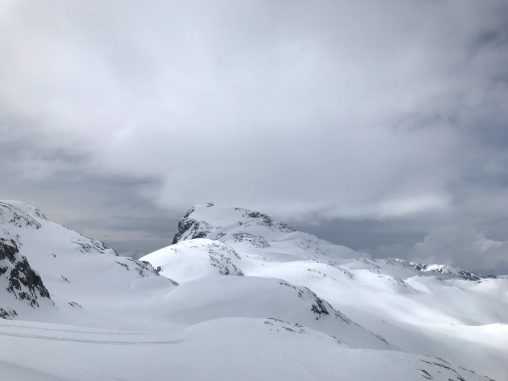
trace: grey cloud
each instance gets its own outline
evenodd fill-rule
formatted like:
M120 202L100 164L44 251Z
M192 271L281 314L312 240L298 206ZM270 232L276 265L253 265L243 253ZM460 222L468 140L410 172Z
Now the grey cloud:
M380 247L386 246L390 246L395 242L405 248L405 252L397 254L392 250L388 253L383 253L382 257L391 256L399 256L407 257L410 245L423 239L428 231L428 227L416 226L408 226L406 221L403 222L398 220L387 221L365 220L351 220L339 219L316 225L308 225L304 223L291 224L298 229L312 233L324 239L350 247L360 251L372 254L377 255Z
M498 241L490 239L472 227L463 224L451 227L447 227L435 230L427 235L423 240L418 242L414 247L411 253L411 257L426 261L435 263L444 262L449 264L458 265L482 273L504 274L508 272L508 257L506 254L508 250L508 241Z
M160 218L174 221L193 203L207 201L261 209L307 227L329 239L377 252L406 247L409 257L413 246L433 231L461 221L487 237L506 240L503 203L506 199L508 68L508 5L503 1L437 1L277 2L195 1L185 2L88 1L22 2L7 0L0 5L0 130L0 169L13 180L2 186L2 197L24 198L54 212L58 218L101 237L110 236L116 245L152 248L155 241L163 242ZM126 219L138 228L129 240ZM462 259L442 251L442 257L460 263Z

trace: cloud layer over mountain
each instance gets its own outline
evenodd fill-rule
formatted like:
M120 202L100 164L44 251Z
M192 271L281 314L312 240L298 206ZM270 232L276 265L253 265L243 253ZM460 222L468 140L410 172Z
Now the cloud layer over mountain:
M344 242L374 254L430 258L485 271L508 271L508 189L508 89L508 4L503 1L442 1L276 2L150 2L141 6L135 1L88 2L58 1L47 4L6 0L0 3L0 160L3 198L25 199L53 213L57 219L127 249L149 251L159 247L182 212L192 204L208 200L269 211L335 242Z

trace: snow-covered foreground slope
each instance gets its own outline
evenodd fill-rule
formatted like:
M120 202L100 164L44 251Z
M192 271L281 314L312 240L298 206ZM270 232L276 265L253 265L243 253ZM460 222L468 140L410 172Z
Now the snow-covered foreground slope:
M0 380L110 380L217 380L265 380L269 379L314 380L489 380L485 375L503 381L508 373L508 278L481 278L467 272L452 268L414 264L394 259L375 260L364 254L320 240L313 235L295 231L285 224L263 214L239 208L222 208L211 204L196 206L180 221L174 244L150 254L138 261L120 257L102 244L47 220L40 211L23 203L0 202L0 311L5 320L0 320Z
M489 379L462 367L451 364L443 359L394 351L363 349L352 348L348 345L327 335L296 323L285 322L271 318L222 318L193 325L174 335L158 331L156 334L133 332L84 331L75 327L32 324L22 327L15 324L8 326L0 321L0 332L8 332L8 336L0 336L3 344L0 348L0 378L8 380L68 380L72 379L97 380L298 380L362 381L381 380L404 381L408 380L471 381L485 381ZM35 356L27 357L27 348Z

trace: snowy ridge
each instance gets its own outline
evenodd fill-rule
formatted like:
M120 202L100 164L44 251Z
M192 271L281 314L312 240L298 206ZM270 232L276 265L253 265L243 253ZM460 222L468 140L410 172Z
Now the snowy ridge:
M208 204L194 206L181 220L173 244L149 254L137 261L119 256L102 243L47 220L38 209L17 202L0 202L0 268L8 268L0 277L0 331L0 379L19 380L97 379L164 380L169 373L174 380L244 379L249 380L283 379L302 380L385 380L502 381L508 373L508 327L508 277L484 278L456 268L417 264L392 258L378 259L293 229L284 223L263 213L240 208L229 208ZM25 261L33 273L24 271L32 281L19 290L32 298L18 299L8 289L6 274ZM38 356L19 356L28 352Z
M47 220L46 216L38 209L30 205L15 201L0 201L0 223L5 224L10 224L17 227L29 227L37 229L41 228L41 223L37 220Z
M244 275L239 267L240 257L238 253L232 248L220 242L207 239L198 238L187 241L183 241L161 249L143 257L142 260L149 263L158 270L160 274L181 283L214 274L221 275Z
M121 289L129 293L131 282L139 278L158 276L150 264L132 260L128 258L118 257L114 250L108 248L101 242L84 236L72 230L49 221L41 211L31 206L19 202L3 201L0 205L0 283L9 295L0 298L0 308L10 312L3 317L26 317L56 314L63 310L73 315L92 302L83 291L87 289L90 295L111 292L116 293ZM49 299L50 303L44 303L46 312L38 311L41 299Z

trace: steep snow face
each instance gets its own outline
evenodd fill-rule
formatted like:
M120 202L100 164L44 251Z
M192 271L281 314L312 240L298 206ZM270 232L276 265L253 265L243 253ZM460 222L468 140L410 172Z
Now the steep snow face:
M133 282L145 277L159 277L150 264L117 256L113 249L109 249L101 242L87 237L48 220L42 212L36 208L19 202L4 201L0 203L0 305L2 317L9 318L15 317L50 316L63 311L73 315L80 315L83 309L102 310L104 303L97 295L116 297L130 293ZM167 279L160 279L164 285L168 284ZM39 310L45 305L44 311Z

